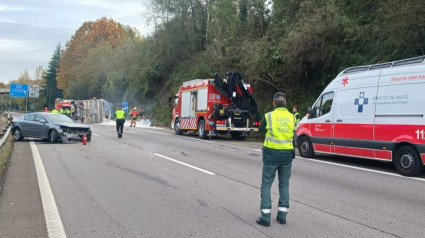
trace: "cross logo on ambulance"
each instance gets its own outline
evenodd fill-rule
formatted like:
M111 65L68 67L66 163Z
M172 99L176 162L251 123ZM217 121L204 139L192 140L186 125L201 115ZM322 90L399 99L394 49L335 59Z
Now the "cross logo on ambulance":
M365 94L364 92L360 92L359 98L355 98L354 105L357 105L358 107L358 111L359 113L363 112L363 105L367 105L368 103L368 98L364 98Z

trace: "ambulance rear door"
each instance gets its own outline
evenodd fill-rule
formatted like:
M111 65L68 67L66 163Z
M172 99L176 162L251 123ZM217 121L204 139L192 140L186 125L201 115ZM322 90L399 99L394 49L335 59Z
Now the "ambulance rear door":
M376 119L375 128L376 152L379 159L392 160L392 151L398 143L408 143L415 146L425 164L425 116L424 96L425 92L425 64L400 66L396 63L393 67L383 70L380 79L376 103Z

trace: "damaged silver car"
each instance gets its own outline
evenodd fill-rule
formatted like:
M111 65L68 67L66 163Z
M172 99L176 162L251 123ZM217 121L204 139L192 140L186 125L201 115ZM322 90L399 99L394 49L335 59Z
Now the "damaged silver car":
M12 125L12 132L15 141L21 141L25 137L40 138L49 140L51 143L55 143L59 141L66 143L72 140L82 140L83 135L86 135L87 141L91 141L91 129L89 125L85 124L77 123L69 117L65 115L49 113L36 112L34 113L29 113L11 121Z

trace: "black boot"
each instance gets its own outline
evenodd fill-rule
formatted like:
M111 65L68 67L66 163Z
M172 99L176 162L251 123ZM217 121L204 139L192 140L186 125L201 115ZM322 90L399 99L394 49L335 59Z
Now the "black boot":
M263 221L260 216L256 221L256 223L262 226L269 227L270 226L270 222Z
M283 225L286 224L286 220L284 220L278 217L276 217L276 219L278 223Z

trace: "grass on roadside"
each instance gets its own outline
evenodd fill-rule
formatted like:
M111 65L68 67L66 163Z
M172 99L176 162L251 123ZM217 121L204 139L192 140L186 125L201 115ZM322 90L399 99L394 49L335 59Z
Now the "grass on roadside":
M14 143L13 138L10 134L4 145L1 149L0 154L0 178L4 177L3 176L3 172L5 172L5 169L8 162L13 149Z

